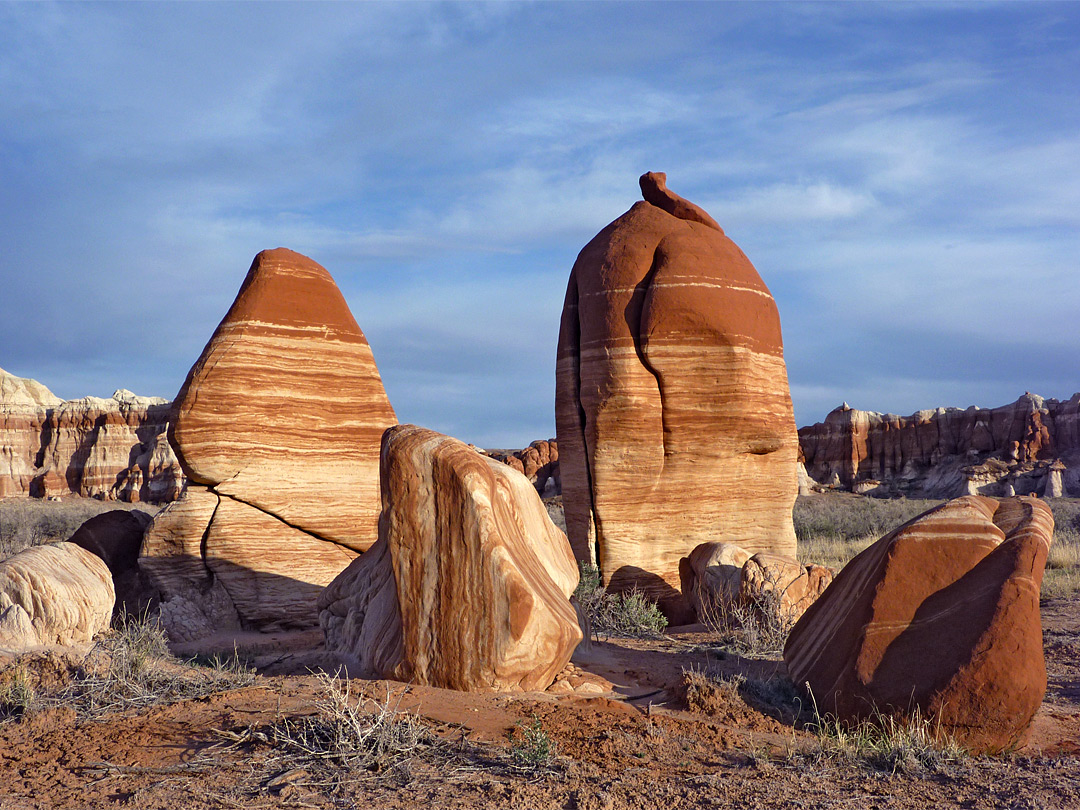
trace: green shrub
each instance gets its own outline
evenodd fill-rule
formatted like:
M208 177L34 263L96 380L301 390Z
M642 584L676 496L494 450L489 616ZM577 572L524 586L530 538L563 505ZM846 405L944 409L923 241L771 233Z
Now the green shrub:
M599 570L591 564L579 562L580 578L574 595L594 634L630 637L656 637L661 635L667 626L667 620L654 602L635 588L627 593L611 594L604 588Z

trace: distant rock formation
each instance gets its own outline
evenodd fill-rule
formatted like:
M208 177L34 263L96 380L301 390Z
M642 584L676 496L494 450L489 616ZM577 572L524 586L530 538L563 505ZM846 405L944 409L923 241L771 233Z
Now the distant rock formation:
M512 467L525 475L534 486L542 497L553 497L561 494L561 482L558 459L558 445L555 439L533 441L527 448L520 450L484 450L487 455Z
M674 622L692 615L680 591L679 561L704 541L732 542L752 552L796 553L791 510L797 494L797 439L784 360L779 316L773 297L748 259L702 209L667 190L663 173L649 173L639 179L644 199L604 229L581 251L571 273L562 315L556 369L556 415L563 498L570 541L579 560L598 562L606 585L618 591L637 586L658 602Z
M163 503L177 499L183 486L183 473L165 437L170 417L170 403L162 398L139 397L121 388L109 399L90 397L64 402L35 380L16 377L0 369L0 496L29 495L40 497L74 495L110 500Z
M1022 743L1047 687L1039 606L1039 590L1055 524L1048 505L1036 497L997 499L969 495L935 508L890 533L851 560L795 626L787 641L784 656L792 682L811 691L819 711L846 722L885 715L910 717L915 711L974 752L998 752Z
M161 594L161 617L172 639L188 641L234 626L264 630L310 627L319 623L314 600L321 589L376 540L379 508L378 462L381 433L396 422L369 345L328 272L309 258L280 247L257 255L233 304L210 339L177 396L170 438L189 481L183 498L160 512L146 533L139 565Z
M32 547L0 562L0 647L15 649L45 645L68 645L90 642L96 634L109 629L115 598L112 577L106 564L95 554L75 544L62 543Z
M806 472L817 488L837 487L860 493L886 496L900 494L911 497L948 498L972 493L1003 497L1036 493L1045 497L1080 496L1080 392L1064 402L1027 393L1012 404L996 408L941 408L920 411L907 417L852 409L845 404L831 412L822 423L799 429L800 451Z
M451 438L423 428L403 424L386 432L381 455L382 515L378 542L344 571L318 598L328 649L337 650L355 663L360 674L467 691L541 690L547 688L569 660L582 635L570 597L578 581L578 570L565 535L553 526L534 488L521 474Z

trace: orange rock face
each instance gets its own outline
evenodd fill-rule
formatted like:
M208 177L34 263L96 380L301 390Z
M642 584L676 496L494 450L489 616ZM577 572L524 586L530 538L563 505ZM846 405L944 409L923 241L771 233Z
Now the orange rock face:
M904 716L916 709L974 752L998 752L1023 742L1046 688L1038 593L1054 527L1050 509L1037 498L1024 497L1001 500L969 495L937 507L887 535L849 562L826 592L808 610L789 635L784 655L792 681L811 690L820 710L848 722L881 714Z
M535 487L542 498L561 494L561 488L558 457L558 445L555 439L533 441L526 449L515 451L486 450L489 456L507 464L525 475Z
M791 510L797 493L797 442L775 301L751 263L705 212L666 189L663 174L649 174L640 178L644 199L600 232L580 253L570 276L561 322L556 375L556 416L564 504L569 538L578 559L598 562L606 584L617 590L639 586L675 620L689 616L688 605L679 592L679 560L704 541L732 542L750 551L796 552Z
M170 404L164 399L138 396L120 389L109 399L90 397L63 402L37 381L16 377L0 369L0 497L28 494L36 497L74 495L110 500L168 502L178 497L184 481L181 470L164 437L170 415Z
M857 492L869 487L883 493L902 493L912 497L947 498L965 494L1008 496L1036 493L1048 497L1080 494L1080 393L1065 401L1047 399L1028 393L1009 405L996 408L940 408L924 410L905 417L853 409L845 405L829 413L824 422L799 429L800 446L808 475L821 485L837 485Z
M260 252L254 261L236 299L190 372L175 402L176 414L170 437L189 479L250 505L310 534L362 552L376 540L378 510L378 450L382 432L396 422L369 345L328 272L314 261L284 248Z
M402 425L385 433L381 461L382 512L378 542L344 571L318 598L328 647L346 654L362 674L461 690L541 690L550 685L583 637L569 598L578 581L577 567L565 536L553 525L533 486L522 474L454 439L416 426Z
M190 372L176 400L171 439L191 481L182 499L158 515L145 537L140 566L160 595L162 620L173 641L191 641L214 632L241 627L266 631L310 627L319 623L315 601L322 588L376 540L378 512L378 455L382 431L396 422L368 344L328 272L310 259L281 248L257 255L235 301Z

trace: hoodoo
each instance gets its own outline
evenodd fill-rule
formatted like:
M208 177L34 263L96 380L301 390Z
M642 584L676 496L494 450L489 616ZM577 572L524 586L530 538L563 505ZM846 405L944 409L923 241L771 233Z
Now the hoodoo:
M680 589L679 561L704 542L734 543L750 552L796 553L791 511L797 494L797 438L783 354L779 315L772 295L749 260L705 211L668 190L664 173L649 173L639 178L644 199L601 231L580 253L570 275L562 316L556 371L556 416L562 489L569 539L579 560L597 562L607 585L616 590L638 587L657 600L673 621L692 615Z
M261 252L254 261L236 299L194 365L176 399L170 438L189 481L184 498L160 513L146 533L140 564L161 592L163 619L172 636L189 640L228 626L268 629L313 626L318 622L315 599L319 591L376 539L379 506L378 477L379 445L383 431L396 422L368 343L329 273L314 261L284 248Z

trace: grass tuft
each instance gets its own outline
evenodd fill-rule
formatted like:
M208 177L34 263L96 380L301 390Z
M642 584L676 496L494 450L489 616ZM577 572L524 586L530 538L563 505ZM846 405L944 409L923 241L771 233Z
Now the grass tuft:
M0 722L7 720L21 718L29 712L36 700L36 693L32 685L29 674L24 666L17 664L9 669L0 676Z
M330 783L338 785L364 773L387 773L408 774L408 762L424 750L440 743L423 724L418 715L400 710L400 701L405 691L394 695L387 686L386 696L381 702L369 698L352 696L350 680L319 672L317 676L320 692L315 702L316 712L309 716L279 719L270 729L270 739L276 745L316 767L331 768Z

